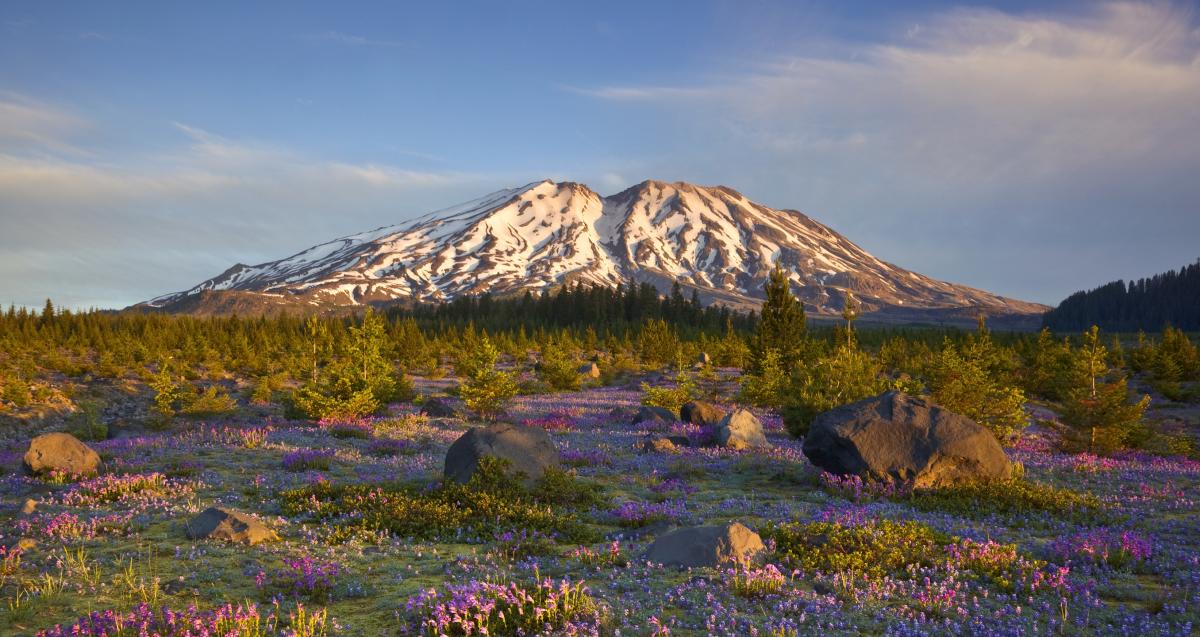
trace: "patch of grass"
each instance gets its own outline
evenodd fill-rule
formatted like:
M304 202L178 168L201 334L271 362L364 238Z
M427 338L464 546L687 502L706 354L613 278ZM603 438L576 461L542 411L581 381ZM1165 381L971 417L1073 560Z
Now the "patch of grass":
M575 510L594 500L599 494L589 485L581 486L573 477L561 472L552 472L527 490L507 472L505 463L485 457L470 482L464 485L449 481L428 490L406 485L337 485L323 483L285 491L281 495L282 508L286 515L307 515L316 520L330 523L337 527L332 539L339 540L366 534L387 533L395 536L428 539L464 536L491 537L498 531L509 530L537 531L560 540L575 542L595 541L596 531L580 520Z
M1101 501L1094 495L1022 479L1012 479L998 482L970 484L932 490L922 490L913 493L910 502L916 509L941 511L964 517L979 519L994 515L1000 515L1020 520L1035 520L1046 515L1065 518L1078 523L1106 523L1111 521L1112 515Z
M838 573L849 572L875 578L902 573L910 565L931 566L943 555L943 547L951 543L951 537L939 533L926 525L911 521L899 522L887 520L878 520L855 526L849 526L831 522L822 522L769 524L761 532L762 538L775 541L777 556L789 567L825 573Z

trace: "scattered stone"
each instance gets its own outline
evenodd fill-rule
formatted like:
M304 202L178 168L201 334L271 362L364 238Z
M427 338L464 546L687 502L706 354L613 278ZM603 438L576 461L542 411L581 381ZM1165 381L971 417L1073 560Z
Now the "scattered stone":
M592 379L599 379L601 376L601 370L597 363L593 362L587 362L580 367L578 371L581 376Z
M720 446L736 449L745 449L767 447L771 446L764 434L761 421L751 412L745 409L739 409L723 417L715 432L716 443Z
M144 423L126 420L118 420L108 424L106 434L107 439L123 439L136 437L146 435L147 431Z
M691 401L682 406L680 412L680 421L708 428L716 428L728 412L713 404L700 401Z
M731 562L747 562L766 549L759 535L740 523L734 522L723 525L701 526L679 529L658 537L647 549L644 555L647 560L669 566L686 567L714 567Z
M608 418L613 421L628 421L635 413L633 409L626 407L618 406L609 410L608 414Z
M278 535L261 521L244 513L219 507L210 507L185 524L185 534L190 539L217 539L235 543L253 545L278 539Z
M678 421L677 417L671 411L661 407L642 406L634 416L630 423L632 425L644 424L647 423L667 426Z
M508 461L512 471L523 474L527 484L539 479L547 468L559 467L559 454L550 436L544 429L503 423L481 428L472 428L462 435L450 446L445 459L444 476L460 483L467 483L478 467L479 460L485 456L500 458Z
M971 482L1001 480L1011 476L1011 463L992 433L967 417L897 391L890 392L836 408L820 415L815 419L803 444L803 452L816 466L839 475L858 475L864 479L910 484L916 488L939 487Z
M46 473L57 470L73 475L91 475L97 473L100 463L99 454L70 434L64 433L48 433L36 437L31 440L28 451L24 454L24 465L27 471L33 474Z
M462 412L454 403L447 399L439 398L428 398L421 406L420 413L432 418L458 418L462 416Z
M677 453L680 447L686 447L690 446L690 440L685 436L667 436L652 434L643 438L639 446L641 451L649 453Z

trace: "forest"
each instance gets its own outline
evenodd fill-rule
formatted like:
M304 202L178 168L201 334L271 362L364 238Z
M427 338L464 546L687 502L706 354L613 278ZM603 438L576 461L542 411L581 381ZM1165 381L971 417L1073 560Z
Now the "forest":
M1125 283L1119 280L1103 285L1092 290L1074 293L1045 315L1044 324L1054 330L1082 330L1095 324L1106 330L1119 332L1156 331L1168 325L1187 331L1200 331L1200 259L1197 262L1179 269Z

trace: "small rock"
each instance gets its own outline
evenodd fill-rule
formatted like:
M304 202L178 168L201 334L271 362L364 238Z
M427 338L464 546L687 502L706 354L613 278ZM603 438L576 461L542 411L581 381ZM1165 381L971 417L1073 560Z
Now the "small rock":
M696 361L698 365L703 366L707 366L712 364L712 359L710 355L705 352L701 352L698 356Z
M641 406L629 424L634 425L649 423L653 425L660 425L667 426L678 421L674 413L664 408L660 407Z
M453 403L449 400L441 398L429 398L421 406L420 413L432 418L459 418L462 414L461 410Z
M277 534L262 522L255 518L244 513L219 507L210 507L185 524L185 534L190 539L218 539L241 544L253 545L278 539Z
M53 471L60 471L73 475L94 475L99 470L100 458L96 452L69 433L47 433L31 439L28 451L24 454L24 465L27 471L33 474L47 473Z
M679 448L675 441L665 435L661 435L649 434L646 438L642 438L641 444L638 444L638 448L647 453L679 453Z
M578 370L579 374L587 378L594 379L599 379L601 376L601 371L597 363L593 362L589 362L582 365Z
M716 442L720 446L736 449L745 449L771 446L764 434L761 421L749 411L744 409L739 409L721 419L716 431Z
M487 426L471 428L452 444L446 454L444 470L445 477L464 484L468 482L477 469L479 461L484 455L508 460L511 469L524 475L527 485L541 477L547 468L558 467L560 460L558 451L549 435L544 429L504 423Z
M680 421L708 428L715 428L728 413L719 407L710 403L699 401L691 401L682 406L680 412Z
M647 560L669 566L686 567L714 567L731 562L747 562L763 551L765 547L759 535L740 523L735 522L723 525L701 526L678 529L659 537L649 546L644 555Z
M22 506L20 510L20 515L24 517L32 515L36 510L38 503L35 499L26 499Z

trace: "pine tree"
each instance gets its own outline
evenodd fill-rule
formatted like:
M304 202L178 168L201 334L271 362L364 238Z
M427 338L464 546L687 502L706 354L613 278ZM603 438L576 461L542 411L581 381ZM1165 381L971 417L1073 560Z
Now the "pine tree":
M780 367L789 370L800 364L806 350L807 340L806 321L803 304L792 294L790 282L786 272L777 264L771 273L765 288L766 295L751 349L751 373L760 372L768 350L773 350L778 353Z
M471 359L468 366L472 373L459 385L459 395L465 405L479 417L485 420L494 420L503 413L507 404L517 393L517 384L513 374L496 370L495 366L499 356L499 352L486 335L481 337L475 349L466 356Z
M1131 400L1125 378L1121 378L1113 382L1104 382L1109 373L1106 348L1099 341L1099 327L1093 325L1083 336L1083 342L1076 359L1076 364L1083 381L1069 392L1063 408L1062 421L1072 428L1073 435L1066 442L1096 453L1109 453L1136 444L1148 431L1142 420L1150 401L1148 395L1135 402Z
M567 354L564 348L551 339L547 339L541 347L541 359L538 366L538 374L542 381L550 388L556 391L575 391L581 388L581 377L575 360Z

